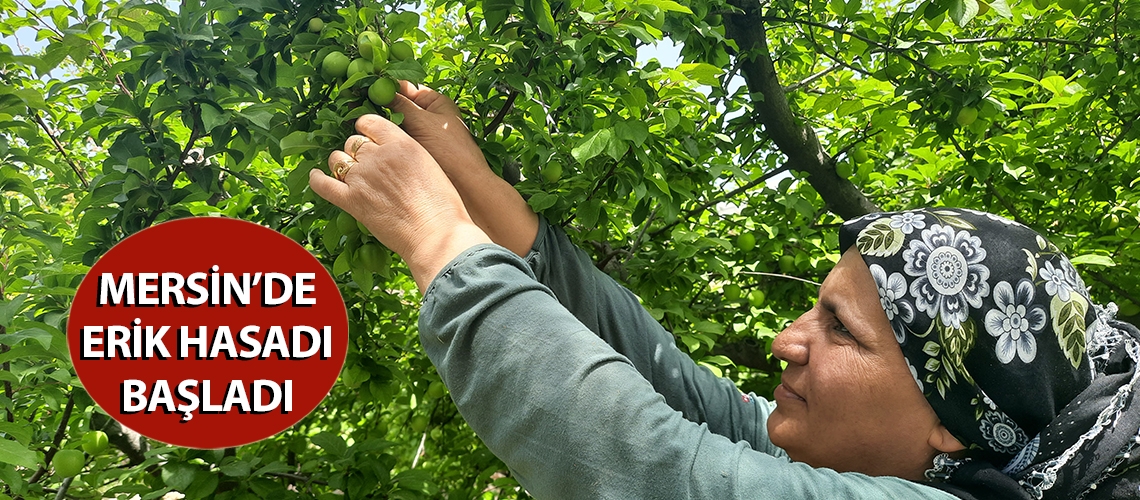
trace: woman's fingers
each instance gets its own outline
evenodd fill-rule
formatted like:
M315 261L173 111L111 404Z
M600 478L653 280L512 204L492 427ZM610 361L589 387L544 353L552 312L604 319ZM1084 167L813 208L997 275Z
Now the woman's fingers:
M400 80L399 93L407 98L410 102L405 104L413 104L420 109L429 111L430 113L458 116L460 115L457 105L448 98L428 87L417 85L405 80ZM396 99L399 100L399 94ZM396 110L400 112L405 111Z
M401 94L397 93L394 97L393 101L386 106L393 111L404 114L406 118L415 119L419 113L423 113L425 110L415 103L412 99Z
M344 151L348 153L354 160L360 155L362 150L366 150L365 145L376 145L373 140L366 136L357 134L349 137L346 141L344 147Z
M342 207L345 205L349 195L349 188L346 184L327 175L319 169L313 168L310 172L310 188L318 195L337 206Z
M332 174L336 179L345 182L348 174L358 163L357 159L344 151L337 150L330 154L328 162L329 167Z
M372 114L366 114L357 119L356 124L356 129L358 133L366 137L377 144L387 144L401 139L408 136L404 131L390 121L378 115Z

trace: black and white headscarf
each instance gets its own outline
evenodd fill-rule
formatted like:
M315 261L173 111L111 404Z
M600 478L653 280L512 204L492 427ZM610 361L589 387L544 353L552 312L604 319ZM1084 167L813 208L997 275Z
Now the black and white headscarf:
M1091 302L1084 284L1068 258L1040 234L1020 224L992 214L963 209L942 208L871 214L845 223L840 232L841 253L854 244L868 266L877 286L881 302L917 384L943 423L968 449L963 460L940 454L928 476L933 484L964 498L1089 499L1140 498L1140 403L1135 403L1135 389L1140 388L1140 332L1132 325L1114 320L1116 306L1101 307Z

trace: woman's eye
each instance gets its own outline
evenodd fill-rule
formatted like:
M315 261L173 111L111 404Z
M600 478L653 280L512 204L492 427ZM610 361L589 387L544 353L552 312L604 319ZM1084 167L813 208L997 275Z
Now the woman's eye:
M840 322L837 319L835 322L834 329L846 336L851 336L851 332Z

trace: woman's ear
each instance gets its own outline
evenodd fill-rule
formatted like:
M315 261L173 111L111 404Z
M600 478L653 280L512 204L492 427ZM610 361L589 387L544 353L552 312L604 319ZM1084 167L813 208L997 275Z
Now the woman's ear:
M952 453L963 450L967 448L957 440L944 425L939 424L931 434L928 444L935 449L944 453Z

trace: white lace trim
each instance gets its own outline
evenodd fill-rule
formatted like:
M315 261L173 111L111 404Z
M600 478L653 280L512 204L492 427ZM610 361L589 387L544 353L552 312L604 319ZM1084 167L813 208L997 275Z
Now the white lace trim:
M1140 367L1134 373L1130 383L1123 385L1116 393L1110 402L1101 412L1092 428L1086 432L1070 447L1057 457L1043 464L1031 472L1019 482L1030 494L1039 499L1043 497L1043 491L1050 489L1055 485L1058 473L1081 450L1084 445L1097 437L1105 430L1114 426L1131 394L1133 386L1140 382ZM1108 320L1112 319L1116 311L1116 305L1110 303L1107 308L1096 307L1098 319L1094 322L1095 328L1092 337L1087 345L1087 351L1092 361L1099 367L1103 367L1111 350L1124 338L1126 334L1108 325ZM1140 345L1136 342L1126 342L1125 347L1129 356L1140 365ZM1103 475L1089 488L1090 492L1103 479ZM1082 497L1089 491L1082 492Z

